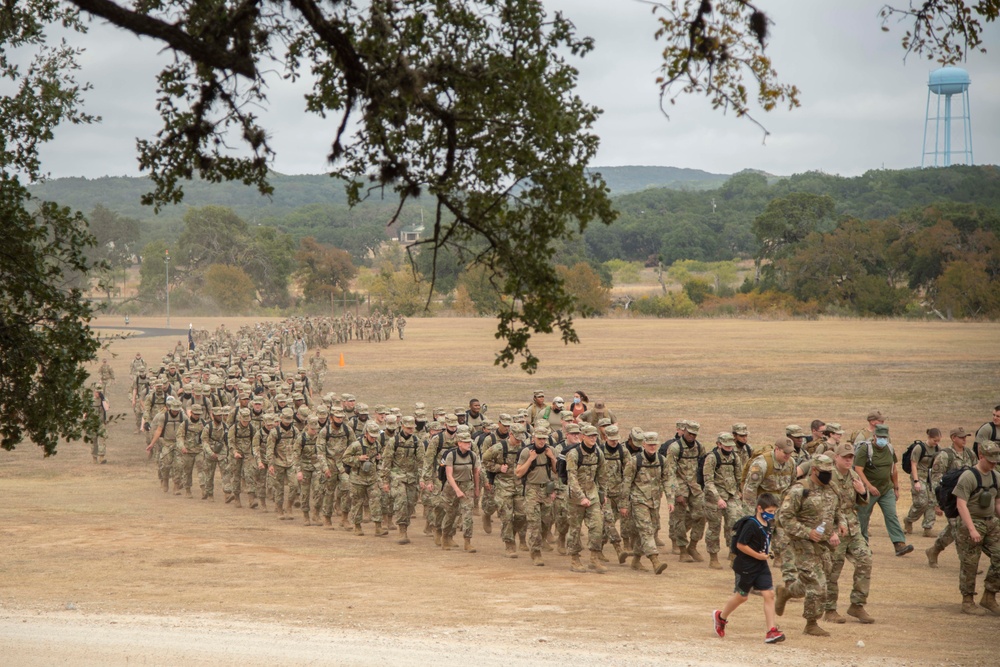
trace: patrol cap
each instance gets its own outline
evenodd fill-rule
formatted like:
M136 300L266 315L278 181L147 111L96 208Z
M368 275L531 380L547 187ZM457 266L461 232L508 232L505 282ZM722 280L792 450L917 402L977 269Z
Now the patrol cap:
M533 391L533 397L537 398L538 397L542 397L546 396L544 391L540 389L537 389Z
M367 404L360 404L356 406L355 412L359 415L369 415L370 413L369 408Z
M338 418L342 419L346 417L346 412L341 408L334 408L331 412L331 417Z
M307 405L303 405L298 407L296 411L300 418L306 419L311 415L311 411Z
M169 408L174 409L179 409L180 405L180 401L172 396L168 396L166 400L166 404Z
M796 425L788 425L785 430L786 436L792 438L803 438L807 436L800 426Z
M453 412L457 415L464 414L466 410L466 408L462 406L461 406L454 408Z
M447 414L447 410L442 407L435 407L432 412L433 416L443 415Z
M838 445L834 452L836 456L853 458L855 455L854 447L849 443L845 443Z
M392 430L396 428L398 424L398 418L394 415L386 415L385 422L385 427L390 430Z
M644 432L643 439L644 443L659 443L659 437L657 432L654 432Z
M383 404L377 404L374 408L374 412L377 414L388 414L389 412L388 408Z
M202 405L198 404L192 405L191 412L193 414L202 415L204 411Z
M514 435L518 439L522 439L526 432L526 430L523 424L513 424L510 429L510 433Z
M889 427L884 424L878 424L875 429L875 437L888 437L889 433Z
M304 395L300 392L293 392L290 398L294 401L304 400Z
M776 450L779 449L784 452L791 454L794 450L794 445L790 439L786 437L780 437L775 440L774 447Z
M597 427L605 427L611 425L612 421L608 418L603 418L598 421Z
M619 428L617 425L613 424L605 428L605 433L606 437L610 440L617 440L619 436Z
M819 471L832 471L834 467L834 463L832 459L825 454L822 454L812 460L812 466Z
M415 420L419 419L422 421L426 421L427 414L424 409L414 409L414 416Z
M251 416L251 411L247 408L241 408L238 412L238 417L242 420L249 420Z
M312 428L319 428L319 423L318 419L315 415L311 415L307 421L307 427Z
M689 433L696 435L700 432L700 424L697 422L688 420L684 429Z
M291 421L294 417L294 413L292 409L287 407L281 410L280 417L282 421Z
M630 432L630 436L633 441L642 441L644 438L644 430L640 427L637 426L632 428Z
M100 382L96 382L94 385L94 389L99 391L103 389L103 384Z
M328 407L323 403L316 408L315 413L318 416L328 416L330 411Z
M532 434L536 438L548 438L551 434L549 427L536 427Z
M283 393L278 393L275 397L275 401L278 402L286 402L288 401L288 397Z
M423 411L427 408L424 402L416 402L414 405L414 410L415 412L419 411Z
M822 433L826 434L845 434L840 424L835 422L831 422L824 425Z
M867 415L866 419L869 421L884 420L885 418L883 414L880 410L875 409L875 410L870 411Z
M581 426L576 423L570 423L565 427L564 432L567 434L578 434L582 433Z
M456 414L449 413L445 415L444 423L449 426L458 426L458 420Z
M564 421L569 421L573 420L573 412L566 410L562 410L559 414L560 419Z
M214 406L212 409L212 415L225 415L229 414L229 408L226 406Z
M390 410L390 414L400 418L401 415L401 409L397 407L391 407Z
M720 432L717 437L717 441L721 446L730 447L735 446L735 440L732 433L728 432Z
M565 402L563 398L557 396L553 401L554 405L560 406L564 405Z
M203 393L209 393L213 390L210 384L203 384L199 387Z
M510 426L513 424L513 420L510 414L506 413L501 413L498 418L498 423L506 426Z
M599 435L599 431L595 426L588 424L584 424L581 428L581 433L585 436L595 436Z
M467 434L471 434L471 429L466 425L461 425L455 430L456 437Z
M347 393L343 393L342 395L341 393L341 401L355 401L356 399L354 395L352 394Z
M376 435L380 433L380 428L377 422L368 422L365 428L365 432L368 434Z
M460 431L456 433L456 442L471 442L472 438L470 432L466 431Z
M995 463L1000 463L1000 442L994 441L986 441L979 445L979 454L989 461Z
M402 416L401 423L402 427L407 428L415 428L416 424L415 420L413 416Z
M732 425L732 435L748 435L748 428L746 424L742 423L737 423Z
M262 419L263 423L271 424L275 422L276 416L273 412L268 412L263 415Z
M434 420L428 423L428 429L435 431L440 431L444 428L441 422L437 421L438 420Z
M498 427L496 423L488 419L484 419L480 424L480 428L484 431L489 432L494 430Z
M965 438L970 436L971 434L965 431L964 427L960 427L950 430L950 436L952 437Z

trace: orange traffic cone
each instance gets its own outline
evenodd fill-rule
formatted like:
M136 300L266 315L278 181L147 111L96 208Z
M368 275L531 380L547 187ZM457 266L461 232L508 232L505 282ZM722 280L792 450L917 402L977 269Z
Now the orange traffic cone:
M339 366L344 368L345 364L344 354L340 353L339 360Z

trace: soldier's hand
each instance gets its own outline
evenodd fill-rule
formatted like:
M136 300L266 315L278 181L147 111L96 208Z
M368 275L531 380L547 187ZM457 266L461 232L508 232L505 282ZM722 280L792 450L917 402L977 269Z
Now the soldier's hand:
M391 492L390 491L390 485L388 484L384 484L382 487L384 492L387 493Z
M727 505L726 501L724 499L720 498L718 502L718 508L723 510L726 509Z
M507 473L508 471L508 465L506 464L502 464L500 467L500 472L503 473Z
M243 457L241 453L237 451L238 452L234 452L234 458L238 459L242 459Z
M975 543L981 542L982 538L980 534L974 526L969 532L970 539Z
M264 464L262 463L258 463L258 469L260 470L264 470L265 468Z
M273 465L269 466L268 467L268 473L273 476L276 474L275 471L275 469Z
M535 461L533 460L537 459L537 454L536 450L532 447L529 451L529 454L528 461Z
M862 495L866 494L867 490L864 485L864 483L858 478L853 479L853 486L856 492Z
M357 457L361 461L367 461L369 460L369 456L365 454L363 454Z
M153 448L154 443L149 444L146 449L147 453L151 453Z
M940 507L935 507L935 512L936 516L943 516L943 512Z
M677 505L682 506L686 505L686 497L682 496L677 496L675 497L676 503Z
M840 544L841 540L837 530L830 536L829 543L831 546L836 547Z
M869 484L868 489L868 490L871 495L875 497L879 497L880 495L878 489L874 487L875 486Z
M324 474L327 479L329 479L332 477L332 473L329 469L325 471Z
M819 533L814 529L808 533L808 539L814 542L819 542L823 539L823 534Z
M668 512L673 512L675 508L676 507L672 504L667 503L669 504L667 505L668 509Z
M465 498L467 496L460 490L456 492L456 497L459 499Z
M590 507L592 503L591 502L585 495L580 501L580 506L585 507Z
M623 507L619 510L622 517L627 517L629 513L629 511L627 507Z
M838 530L839 533L841 537L845 537L847 534L847 527L843 525L841 525Z

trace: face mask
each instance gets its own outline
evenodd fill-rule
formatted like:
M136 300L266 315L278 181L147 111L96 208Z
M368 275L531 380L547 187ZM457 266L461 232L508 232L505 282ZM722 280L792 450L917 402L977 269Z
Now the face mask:
M880 447L884 447L888 445L888 439L883 437L878 437L880 438L876 438L876 445Z
M766 512L761 512L761 518L765 521L763 522L769 523L774 520L775 516L774 513Z
M833 473L830 471L818 471L818 479L821 484L827 485L831 482Z
M582 400L578 397L574 397L573 399L573 403L575 404L579 404L581 401Z

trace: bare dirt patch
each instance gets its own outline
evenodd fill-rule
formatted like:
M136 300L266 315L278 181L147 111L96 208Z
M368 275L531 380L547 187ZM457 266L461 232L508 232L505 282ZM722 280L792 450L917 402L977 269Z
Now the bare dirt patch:
M736 613L724 644L711 633L710 614L731 592L731 574L668 558L669 568L660 578L616 566L605 576L570 574L567 558L549 554L545 569L502 558L499 537L476 534L477 554L443 553L421 534L406 548L383 539L277 521L274 515L162 494L130 421L113 428L106 466L93 465L83 443L66 443L47 461L30 444L0 456L0 479L5 505L0 531L0 655L4 664L293 664L335 662L342 664L566 664L712 664L830 662L861 664L996 664L998 619L960 616L955 549L943 553L940 570L929 570L921 553L931 541L915 535L916 554L896 559L877 514L873 522L874 574L869 608L877 624L831 626L830 640L802 636L801 605L790 604L782 623L789 640L777 647L762 645L763 621L757 598ZM357 394L362 401L411 408L414 400L452 408L476 397L490 403L489 415L527 404L535 387L568 398L576 388L606 399L622 424L667 433L676 417L700 419L706 438L740 420L749 424L753 443L773 439L785 425L822 417L856 429L869 408L886 411L897 447L923 434L926 427L979 426L999 401L1000 367L994 353L1000 328L994 325L852 321L809 322L601 320L579 322L583 345L566 347L551 337L535 342L543 368L536 377L493 367L492 319L410 320L404 341L353 343L325 351L331 368L326 387ZM143 338L113 343L118 384L111 391L112 408L127 409L124 385L135 350L156 358L176 341L172 338ZM845 607L851 567L847 565L840 590ZM133 326L162 326L135 318ZM191 319L197 328L216 322Z

